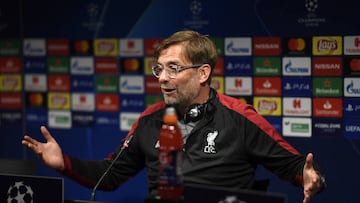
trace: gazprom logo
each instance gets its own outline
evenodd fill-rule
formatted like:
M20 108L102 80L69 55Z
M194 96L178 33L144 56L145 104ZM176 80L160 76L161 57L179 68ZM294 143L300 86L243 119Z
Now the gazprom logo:
M23 47L24 55L27 56L45 56L46 52L45 41L44 39L26 39L25 38Z
M142 76L120 76L120 81L119 86L120 84L119 90L120 88L120 93L139 94L145 93L144 92L144 77Z
M360 97L360 82L359 78L345 78L344 81L344 96L349 97Z
M309 57L284 57L283 60L283 74L286 75L303 75L307 76L311 74L311 61Z
M94 58L92 57L72 57L70 62L71 66L71 72L72 74L83 75L90 75L94 73Z
M225 55L230 56L250 56L252 51L251 40L251 38L225 38Z

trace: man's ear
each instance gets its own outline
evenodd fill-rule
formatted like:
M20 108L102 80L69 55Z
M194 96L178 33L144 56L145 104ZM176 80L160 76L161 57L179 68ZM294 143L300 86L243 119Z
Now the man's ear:
M211 68L209 64L204 64L199 68L200 78L200 83L203 83L207 81L210 76L211 72Z

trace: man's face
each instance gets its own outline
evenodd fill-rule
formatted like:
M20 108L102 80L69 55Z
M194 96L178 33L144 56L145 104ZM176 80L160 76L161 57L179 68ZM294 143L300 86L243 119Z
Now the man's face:
M174 105L181 109L186 109L189 105L193 103L197 103L196 100L199 95L200 87L200 80L199 75L198 68L190 68L177 73L176 78L169 78L165 70L162 71L158 80L160 84L161 90L163 94L165 103ZM183 47L182 43L177 45L173 45L166 49L161 52L159 57L157 63L162 65L166 69L169 64L173 64L182 66L187 65L193 65L190 61L185 58L183 52Z

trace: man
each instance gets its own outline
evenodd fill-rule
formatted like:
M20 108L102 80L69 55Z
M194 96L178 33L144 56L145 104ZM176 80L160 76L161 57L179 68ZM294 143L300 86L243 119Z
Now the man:
M313 154L303 156L280 136L272 126L249 105L231 97L218 93L210 87L211 76L217 60L217 55L215 45L208 37L193 31L179 31L163 41L155 51L155 58L157 65L152 68L154 76L158 78L164 98L164 102L157 103L146 109L132 127L127 136L132 138L126 149L122 153L100 185L99 189L106 190L115 189L145 167L147 172L150 194L156 194L158 167L158 135L166 105L173 105L177 110L180 118L179 125L182 130L184 145L183 163L182 167L185 184L206 185L235 189L248 189L252 187L257 165L261 164L275 174L297 186L303 187L304 195L303 203L309 202L310 198L319 192L324 188L325 183L319 170L313 164ZM47 142L42 143L25 134L22 144L30 148L46 165L75 180L84 186L93 187L119 151L119 148L109 159L96 161L88 161L80 160L62 153L61 149L55 140L43 125L41 131Z

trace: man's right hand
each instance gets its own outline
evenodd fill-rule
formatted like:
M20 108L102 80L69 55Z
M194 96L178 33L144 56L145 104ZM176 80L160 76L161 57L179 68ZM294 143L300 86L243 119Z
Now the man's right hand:
M28 135L25 135L23 141L22 139L22 144L27 147L31 149L40 159L44 164L52 168L60 171L64 169L64 162L61 148L60 147L56 141L51 135L49 131L47 130L45 126L41 126L40 129L46 141L45 143L40 142L34 139Z

